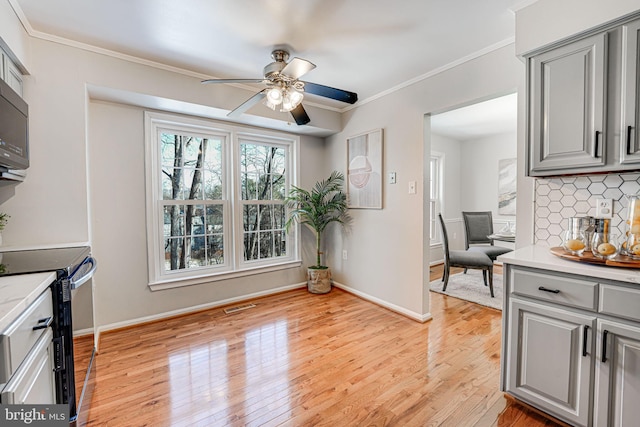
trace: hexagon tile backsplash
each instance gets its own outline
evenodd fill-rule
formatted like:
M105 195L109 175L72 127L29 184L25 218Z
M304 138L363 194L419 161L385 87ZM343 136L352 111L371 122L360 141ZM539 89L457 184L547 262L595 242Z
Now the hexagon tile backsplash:
M628 201L625 195L635 195L640 194L640 174L636 173L620 174L594 175L543 179L537 178L535 184L535 244L546 244L552 247L561 245L561 234L567 228L568 218L576 216L595 216L595 203L598 198L613 199L613 217L611 221L611 226L621 234L627 232L627 213Z

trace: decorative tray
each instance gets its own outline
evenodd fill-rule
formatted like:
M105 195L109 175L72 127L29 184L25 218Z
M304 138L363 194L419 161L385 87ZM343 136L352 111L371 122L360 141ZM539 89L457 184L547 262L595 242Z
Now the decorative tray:
M553 254L562 258L594 264L627 268L636 268L640 269L640 261L624 255L618 255L611 259L604 259L596 257L589 251L586 251L580 256L572 254L564 249L563 247L553 247L549 249Z

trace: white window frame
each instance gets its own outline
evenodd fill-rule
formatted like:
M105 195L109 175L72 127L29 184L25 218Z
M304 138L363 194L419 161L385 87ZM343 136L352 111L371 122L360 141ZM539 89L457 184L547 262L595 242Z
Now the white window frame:
M433 214L430 219L430 245L434 246L442 243L441 234L439 230L437 214L441 213L443 204L443 181L444 159L444 154L442 153L432 151L430 158L430 165L429 190L430 194L429 201L429 209L431 213L431 206L434 206L433 210ZM431 182L434 176L436 181L435 185ZM434 187L436 194L431 194Z
M287 148L287 190L298 182L298 158L299 137L273 131L249 129L239 126L233 126L215 121L157 112L145 111L145 158L147 239L148 272L149 287L153 290L165 289L202 283L301 266L301 260L298 239L298 228L292 229L287 235L287 255L276 259L243 261L243 232L240 173L240 143L244 140L251 142L271 144ZM225 246L224 264L194 269L164 271L164 245L163 218L160 207L175 202L162 200L159 134L164 130L172 133L178 131L190 135L206 137L224 138L222 150L223 156L223 198L210 203L223 205L224 217L223 231ZM176 200L175 204L188 204L190 201ZM200 199L195 204L204 204Z

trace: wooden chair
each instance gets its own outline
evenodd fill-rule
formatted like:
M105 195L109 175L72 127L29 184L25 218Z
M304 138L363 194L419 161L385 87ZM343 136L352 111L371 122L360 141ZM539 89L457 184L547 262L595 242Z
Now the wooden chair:
M470 269L477 269L482 270L483 274L484 285L489 287L491 297L494 297L493 280L493 262L487 254L478 251L454 250L449 249L448 237L445 224L441 214L438 215L442 231L442 237L445 259L444 268L444 272L442 280L444 282L443 289L443 293L446 289L450 274L450 268L455 267Z
M487 237L493 233L492 211L472 212L467 212L463 211L462 213L465 229L465 249L472 251L476 251L484 253L494 262L499 255L512 251L512 249L498 246L494 246L494 241Z

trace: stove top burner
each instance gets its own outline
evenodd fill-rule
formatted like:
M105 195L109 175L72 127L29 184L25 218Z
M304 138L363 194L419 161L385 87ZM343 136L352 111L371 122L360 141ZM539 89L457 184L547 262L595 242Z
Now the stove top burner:
M91 250L89 246L76 247L45 249L14 251L0 252L0 276L4 276L20 274L25 274L63 270L69 271L75 266L79 265L86 257L90 255Z

